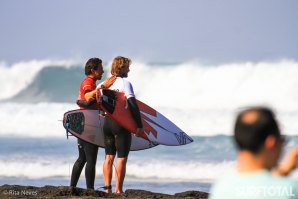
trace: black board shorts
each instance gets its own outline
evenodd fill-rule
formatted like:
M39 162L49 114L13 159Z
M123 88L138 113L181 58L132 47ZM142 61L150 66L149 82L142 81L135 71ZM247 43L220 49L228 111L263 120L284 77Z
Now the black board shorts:
M105 120L103 127L104 135L105 151L106 155L116 155L116 151L118 157L127 157L129 153L131 144L131 133L127 130L119 125L115 120L108 116L107 117L106 115Z

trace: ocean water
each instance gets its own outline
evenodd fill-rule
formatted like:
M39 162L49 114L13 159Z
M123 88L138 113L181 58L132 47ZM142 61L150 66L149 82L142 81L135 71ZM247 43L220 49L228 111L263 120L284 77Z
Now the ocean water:
M288 60L272 62L250 63L238 63L219 65L204 65L197 62L192 62L177 64L148 64L134 61L128 79L133 83L136 96L158 110L170 119L193 138L194 142L188 145L178 147L160 146L147 150L130 153L124 189L143 189L165 193L172 193L193 190L209 191L211 184L226 171L235 168L235 157L236 153L231 136L235 117L238 111L245 107L253 105L265 105L271 107L275 110L283 133L287 135L288 141L284 151L298 145L298 90L298 63ZM84 77L83 63L72 61L35 60L11 65L0 63L0 184L17 184L43 186L48 184L53 185L68 185L72 166L77 157L76 139L72 136L67 140L61 121L64 112L77 108L75 101L77 97L79 84ZM99 149L95 184L98 188L103 185L102 170L104 151ZM84 171L78 185L85 188ZM294 172L291 177L298 179L298 173ZM108 63L104 68L108 76Z

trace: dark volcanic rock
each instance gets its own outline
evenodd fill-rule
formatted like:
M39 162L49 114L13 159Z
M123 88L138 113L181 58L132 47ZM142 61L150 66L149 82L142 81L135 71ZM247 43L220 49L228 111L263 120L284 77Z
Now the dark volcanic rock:
M89 190L80 188L76 188L72 189L66 186L51 186L37 187L31 186L9 185L2 185L0 188L0 199L24 198L29 199L27 198L50 199L50 198L57 199L64 199L69 198L84 199L107 198L122 198L139 199L143 198L154 199L176 199L180 198L195 199L207 199L208 195L207 193L196 191L190 191L179 193L174 194L176 195L171 195L159 193L149 192L151 191L127 189L124 194L108 194L104 192L96 190Z

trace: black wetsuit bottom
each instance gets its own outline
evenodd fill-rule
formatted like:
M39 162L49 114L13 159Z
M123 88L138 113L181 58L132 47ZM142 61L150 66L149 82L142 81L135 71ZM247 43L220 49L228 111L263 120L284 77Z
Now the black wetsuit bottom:
M95 174L96 168L97 155L98 151L98 146L95 145L84 141L80 139L78 139L78 146L79 156L74 165L73 166L71 178L70 186L76 187L82 170L86 162L87 162L85 169L86 184L88 189L94 189Z
M108 155L115 155L117 151L117 156L120 157L127 157L129 153L131 144L131 133L127 130L122 127L114 120L110 117L106 115L105 120L103 127L104 133L105 153Z

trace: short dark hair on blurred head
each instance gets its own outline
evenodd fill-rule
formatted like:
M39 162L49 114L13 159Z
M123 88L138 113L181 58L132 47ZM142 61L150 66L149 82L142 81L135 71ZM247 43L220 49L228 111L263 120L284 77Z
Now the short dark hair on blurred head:
M90 75L91 73L92 68L93 70L97 70L100 63L101 64L102 64L102 60L98 58L91 58L86 62L85 67L85 75Z
M281 136L279 128L274 114L272 110L266 107L252 107L240 112L237 116L234 131L234 136L236 144L239 150L247 150L255 154L259 152L263 145L266 138L270 135L272 135L278 138Z

